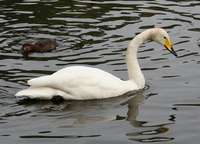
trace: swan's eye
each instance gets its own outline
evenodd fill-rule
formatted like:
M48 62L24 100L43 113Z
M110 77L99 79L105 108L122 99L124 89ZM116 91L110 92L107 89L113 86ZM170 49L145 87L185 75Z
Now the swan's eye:
M166 37L164 35L164 39L166 39Z

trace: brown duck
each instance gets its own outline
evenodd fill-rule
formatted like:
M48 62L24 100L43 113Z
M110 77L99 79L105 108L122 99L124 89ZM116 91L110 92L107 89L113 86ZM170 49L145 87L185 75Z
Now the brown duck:
M58 45L59 44L55 41L46 39L47 40L42 40L34 44L25 43L22 47L22 51L27 52L40 52L49 51L55 49Z

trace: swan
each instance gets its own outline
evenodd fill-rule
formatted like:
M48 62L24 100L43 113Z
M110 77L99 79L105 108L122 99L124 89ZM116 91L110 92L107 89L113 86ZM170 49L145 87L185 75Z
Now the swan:
M94 68L82 66L72 66L61 69L51 75L43 76L29 80L28 83L31 86L27 89L23 90L16 93L15 96L23 96L27 97L31 99L42 99L51 100L55 96L60 96L66 100L76 100L99 99L108 98L122 95L128 92L135 90L142 90L145 86L145 80L138 63L137 56L137 52L140 45L144 42L148 40L153 40L167 48L173 55L177 57L176 53L173 49L171 42L167 33L164 29L160 28L152 28L146 30L139 34L134 38L132 39L127 48L126 61L127 68L129 79L125 81L109 73L104 71L97 68Z

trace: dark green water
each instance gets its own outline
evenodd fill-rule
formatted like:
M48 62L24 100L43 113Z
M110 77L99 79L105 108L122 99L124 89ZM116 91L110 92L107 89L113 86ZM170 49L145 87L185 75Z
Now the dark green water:
M200 13L199 9L200 5L199 1L160 1L106 1L90 0L86 1L42 0L14 0L0 0L0 113L0 143L15 144L55 143L64 144L68 143L73 144L116 144L149 143L198 144L200 139L199 137L200 125L200 92L199 88L200 82L199 78L200 60L199 48L198 44L200 41ZM138 57L142 70L145 76L147 87L144 91L130 97L125 96L111 99L102 100L80 101L67 101L59 105L54 104L48 101L28 101L20 102L20 99L14 97L15 92L28 87L26 80L51 73L67 66L76 65L85 65L100 68L113 74L123 79L127 79L127 74L125 62L126 47L132 38L137 34L151 27L163 27L169 34L175 50L178 55L177 59L164 48L156 43L150 42L143 44L139 50ZM23 55L20 51L23 44L27 42L33 43L46 38L54 39L59 43L59 47L51 52L39 53L31 53L27 55Z

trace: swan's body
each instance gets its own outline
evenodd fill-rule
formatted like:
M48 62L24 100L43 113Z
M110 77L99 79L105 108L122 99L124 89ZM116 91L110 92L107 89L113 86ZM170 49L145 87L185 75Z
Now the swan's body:
M66 99L82 100L89 99L97 99L113 97L121 95L133 90L139 90L144 88L145 84L145 80L138 63L137 58L137 52L138 48L144 41L149 40L153 40L159 43L164 46L173 54L177 56L175 52L172 47L169 37L165 30L158 28L152 28L154 29L149 29L136 36L130 43L127 49L126 62L129 76L129 80L125 81L118 78L111 74L99 69L81 66L73 66L64 68L58 71L51 75L41 77L32 79L28 81L30 88L21 91L16 94L16 96L24 96L28 97L32 99L36 98L39 99L50 99L54 96L58 95Z

